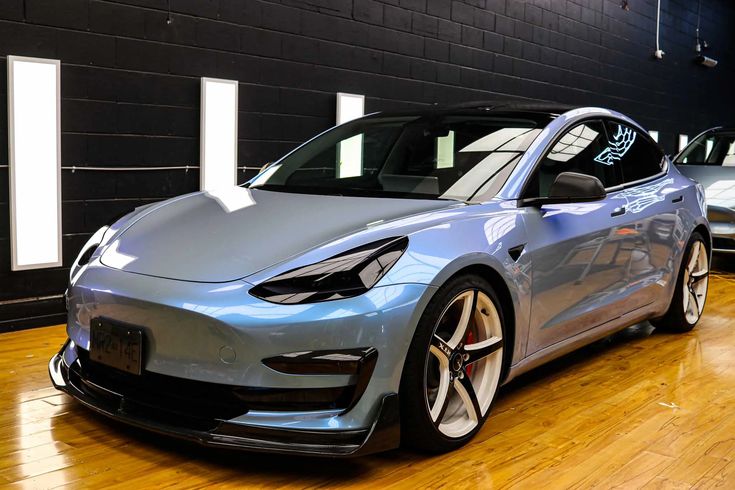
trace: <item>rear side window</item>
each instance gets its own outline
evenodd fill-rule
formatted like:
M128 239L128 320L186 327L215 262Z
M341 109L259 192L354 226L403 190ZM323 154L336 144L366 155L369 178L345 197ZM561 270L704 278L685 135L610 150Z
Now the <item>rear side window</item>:
M664 165L664 154L659 147L650 141L648 137L637 130L626 125L615 121L607 121L609 138L605 152L601 157L609 161L618 161L621 168L624 182L628 183L652 177L662 172Z
M597 177L606 188L614 187L622 183L617 161L613 159L608 159L604 157L608 142L608 138L603 123L598 120L590 120L577 125L566 131L552 147L539 164L526 190L526 197L547 197L552 183L561 172L575 172Z

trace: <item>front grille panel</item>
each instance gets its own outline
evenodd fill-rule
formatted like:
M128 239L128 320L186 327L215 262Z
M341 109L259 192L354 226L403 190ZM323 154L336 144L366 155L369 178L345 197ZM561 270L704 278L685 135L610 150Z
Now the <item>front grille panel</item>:
M73 382L86 392L93 393L95 397L103 397L111 403L119 403L119 409L126 412L140 412L149 417L157 414L156 418L163 419L169 422L172 417L182 417L188 419L187 426L196 421L228 420L243 414L250 410L287 411L341 409L347 408L354 393L355 385L341 387L292 389L244 387L191 380L145 371L140 375L127 373L90 360L88 351L78 348L78 361L70 368Z

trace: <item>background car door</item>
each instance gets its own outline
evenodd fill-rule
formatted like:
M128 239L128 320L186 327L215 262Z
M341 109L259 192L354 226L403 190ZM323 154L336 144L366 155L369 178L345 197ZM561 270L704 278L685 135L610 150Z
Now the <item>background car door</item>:
M708 217L713 234L713 244L715 249L735 249L735 241L730 238L735 228L735 130L717 129L708 132L700 136L695 140L680 154L676 158L675 163L682 174L702 184L705 190Z
M664 172L666 164L664 153L648 135L617 121L610 120L606 123L613 147L620 140L616 152L626 188L617 196L625 201L625 213L618 218L618 233L625 233L630 247L629 260L625 267L626 277L626 307L629 312L653 303L663 292L668 280L674 278L675 241L688 239L681 234L683 229L675 210L682 206L684 196L682 192L676 192L672 185L675 180Z
M605 200L583 203L547 205L540 208L532 207L526 208L524 216L528 237L526 248L532 263L532 294L531 321L526 354L531 354L543 348L615 318L621 314L625 292L625 267L630 261L630 247L628 235L620 232L616 221L624 213L625 199L613 192ZM602 121L595 120L585 122L570 129L555 143L547 155L541 160L524 193L524 197L547 197L550 185L558 174L565 171L573 171L598 177L606 188L620 186L622 177L617 160L608 158L609 140Z
M680 171L685 175L699 182L704 186L706 191L711 188L719 190L726 187L732 187L735 182L735 130L716 129L707 132L696 139L677 157L675 162ZM711 196L707 195L708 204Z

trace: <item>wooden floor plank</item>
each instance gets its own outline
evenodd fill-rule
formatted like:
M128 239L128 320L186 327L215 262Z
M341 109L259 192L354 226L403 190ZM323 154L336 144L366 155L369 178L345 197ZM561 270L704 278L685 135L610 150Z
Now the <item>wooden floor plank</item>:
M0 482L16 488L206 488L322 488L326 487L391 488L481 487L486 488L735 488L735 273L715 271L704 317L693 332L681 335L659 333L643 323L527 374L503 389L489 421L474 441L457 452L432 457L401 450L354 460L338 461L208 450L132 429L99 417L51 387L46 363L66 339L63 325L0 335Z

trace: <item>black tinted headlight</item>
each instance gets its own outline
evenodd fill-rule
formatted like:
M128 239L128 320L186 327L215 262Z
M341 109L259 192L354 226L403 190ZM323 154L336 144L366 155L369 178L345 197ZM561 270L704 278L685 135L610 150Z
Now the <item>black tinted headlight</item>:
M117 231L113 226L118 221L132 212L131 210L116 216L94 233L82 248L70 269L70 281L81 267L88 264L94 254L100 246L104 246Z
M406 249L409 241L406 237L395 237L378 241L350 250L318 263L291 270L264 282L250 290L251 294L266 301L284 304L312 303L352 297L362 294L374 286L398 260Z

